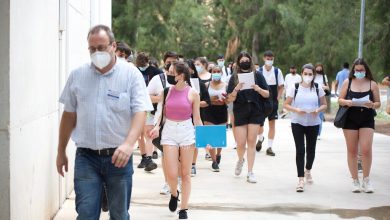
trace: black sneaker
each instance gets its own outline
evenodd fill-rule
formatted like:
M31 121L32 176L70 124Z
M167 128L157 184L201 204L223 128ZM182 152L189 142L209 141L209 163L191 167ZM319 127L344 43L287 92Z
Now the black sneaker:
M139 168L145 168L147 160L145 156L142 156L142 158L140 164L136 167Z
M179 217L179 219L188 219L187 213L187 209L182 209L184 210L180 210L178 213Z
M221 159L221 155L216 155L216 161L219 166Z
M264 136L263 138L260 142L260 140L257 141L256 147L256 151L259 152L260 152L262 148L262 144L264 141Z
M108 201L106 187L104 184L102 188L102 193L101 208L103 212L108 212L109 208L108 207Z
M219 167L217 162L212 162L212 171L215 172L219 172Z
M153 161L151 157L152 156L148 156L147 158L146 156L145 168L144 170L148 172L149 172L157 168L157 164L154 162Z
M275 154L272 149L273 148L269 148L266 150L266 154L269 156L275 156Z
M171 197L169 203L169 209L172 213L173 212L177 210L178 202L179 201L181 201L177 198L179 198L179 191L177 191L177 197L174 197L171 193Z
M153 151L152 158L153 159L158 159L158 155L157 151Z

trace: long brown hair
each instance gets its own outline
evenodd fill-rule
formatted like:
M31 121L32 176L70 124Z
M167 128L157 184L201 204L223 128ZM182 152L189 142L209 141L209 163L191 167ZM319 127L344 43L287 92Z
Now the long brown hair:
M365 69L366 75L365 73L365 78L369 79L370 80L375 81L373 77L372 73L368 65L363 58L357 58L354 62L352 66L351 70L349 74L349 80L353 80L351 79L356 78L354 75L355 71L354 69L356 65L363 65Z

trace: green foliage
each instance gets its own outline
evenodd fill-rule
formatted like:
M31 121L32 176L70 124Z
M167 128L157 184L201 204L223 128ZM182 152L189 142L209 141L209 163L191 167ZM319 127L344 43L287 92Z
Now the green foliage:
M334 78L344 62L352 63L357 56L360 12L360 1L352 0L258 0L168 0L163 1L149 0L113 0L113 28L118 40L127 41L135 51L145 51L160 59L163 53L168 50L174 50L188 58L205 56L214 61L217 54L225 54L229 60L233 60L237 53L242 50L249 51L262 65L262 53L270 48L276 56L276 64L286 73L290 65L294 64L298 67L306 63L313 63L322 62L325 66L325 71L330 79ZM390 5L390 0L371 0L366 2L366 10L364 44L363 54L375 75L377 81L381 80L383 76L390 73L390 12L386 6Z

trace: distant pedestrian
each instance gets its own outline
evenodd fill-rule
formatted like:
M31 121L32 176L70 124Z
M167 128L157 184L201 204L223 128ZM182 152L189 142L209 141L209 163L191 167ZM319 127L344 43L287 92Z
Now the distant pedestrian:
M319 112L325 111L327 107L324 90L318 84L314 82L314 78L315 74L313 65L309 64L305 64L302 68L302 72L301 72L303 80L301 83L297 83L293 86L288 88L286 95L287 97L284 105L286 109L292 112L291 117L291 127L295 143L296 151L296 163L298 176L299 180L296 189L297 192L303 192L305 183L304 179L306 176L306 182L310 184L313 182L311 172L315 156L317 137L320 121ZM306 166L305 163L305 151L306 153Z
M263 56L264 66L260 67L260 72L264 77L270 89L271 93L270 93L273 100L273 109L271 113L268 117L269 132L268 130L268 147L266 151L266 155L271 156L275 156L273 149L273 145L276 132L276 121L279 117L278 116L278 111L279 101L282 96L284 88L284 80L282 72L280 69L274 66L274 59L275 59L273 51L265 51ZM258 140L256 146L256 150L259 151L262 149L262 144L264 140L264 135L263 137L264 129L264 125L266 117L264 118L260 125L260 128L258 134Z
M210 98L210 102L211 102L209 106L205 108L205 112L204 125L226 125L228 117L227 114L227 106L225 102L226 100L226 89L227 85L222 79L222 70L218 65L212 69L212 80L206 84ZM212 146L213 148L209 150L212 160L212 164L211 169L215 172L219 172L219 165L221 160L221 156L222 148L216 148L220 146Z
M315 82L320 86L322 87L325 92L325 95L328 96L331 94L330 89L328 82L328 80L324 70L324 66L320 63L317 63L315 66L316 75L315 76L314 82ZM321 138L322 130L322 126L323 122L325 119L324 112L320 112L319 114L321 119L321 121L320 125L317 139L320 140Z
M342 106L348 107L346 121L343 130L347 147L348 159L348 167L353 180L352 191L355 192L361 192L361 187L358 175L358 163L357 159L358 151L358 145L361 149L362 155L363 177L363 182L362 187L364 192L371 193L374 191L370 178L370 173L372 161L372 145L375 126L375 118L376 114L375 109L380 108L381 104L380 99L379 88L377 84L374 80L370 69L367 63L362 58L358 58L354 62L349 75L348 80L345 80L342 86L338 102ZM353 100L362 100L359 102Z
M344 81L348 78L349 74L349 63L347 62L346 61L343 65L343 69L337 73L335 81L335 94L338 95L340 94L341 88L342 85Z

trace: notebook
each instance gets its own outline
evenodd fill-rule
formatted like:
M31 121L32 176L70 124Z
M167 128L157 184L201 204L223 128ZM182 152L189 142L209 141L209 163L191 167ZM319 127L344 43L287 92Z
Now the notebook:
M203 126L196 126L195 129L195 137L196 147L199 148L204 148L208 145L211 145L211 147L226 147L227 145L226 126L224 125L207 125Z

